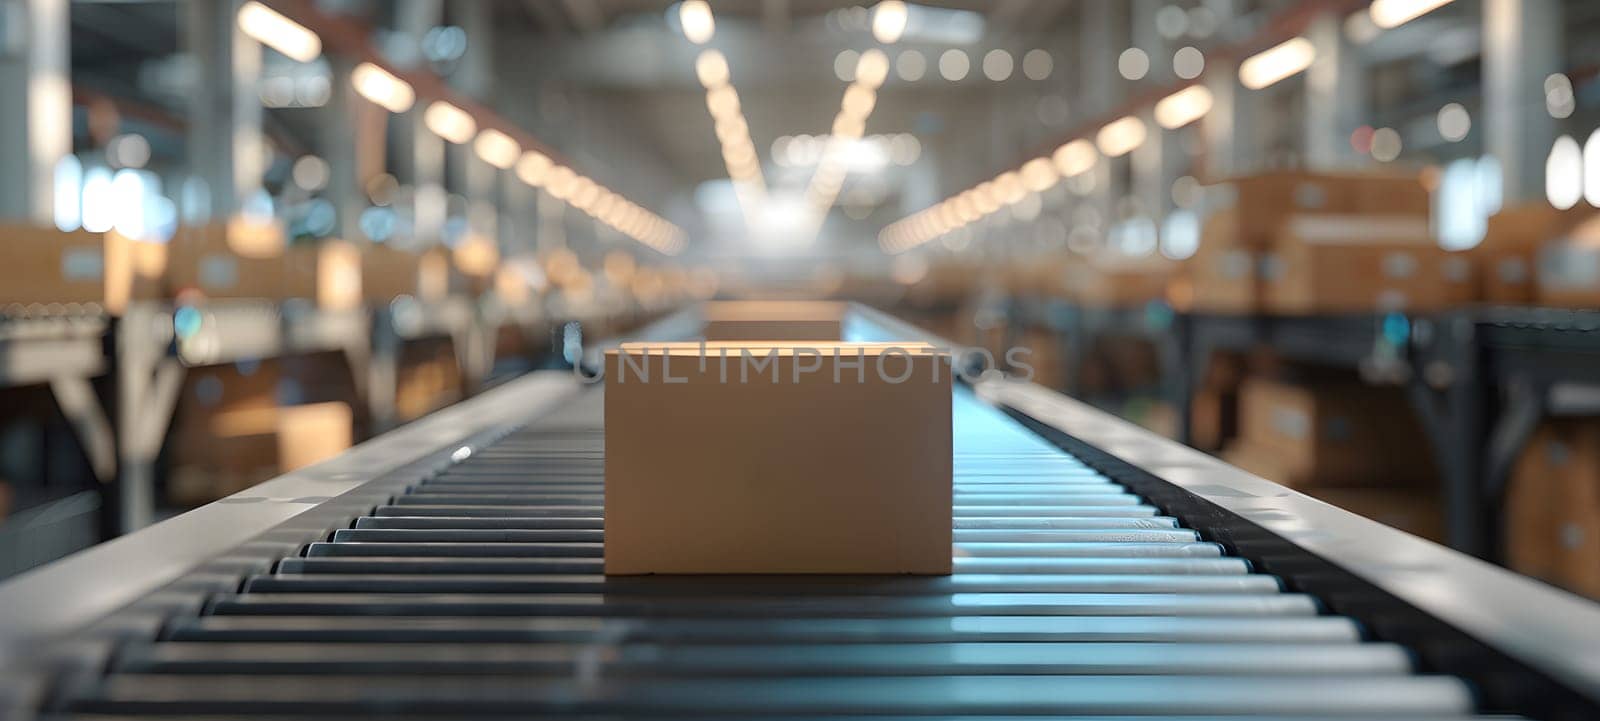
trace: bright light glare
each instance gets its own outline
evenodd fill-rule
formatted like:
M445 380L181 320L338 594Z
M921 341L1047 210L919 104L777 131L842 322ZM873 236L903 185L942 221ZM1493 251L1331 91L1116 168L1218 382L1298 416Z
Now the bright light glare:
M368 100L394 113L402 113L410 109L415 99L414 91L410 85L382 68L370 62L363 62L353 69L351 76L352 85L358 93Z
M1132 151L1144 143L1147 135L1147 131L1143 122L1135 116L1126 116L1103 127L1096 136L1096 142L1101 152L1110 157L1118 157Z
M1564 135L1556 140L1547 159L1546 170L1546 193L1549 203L1557 209L1564 210L1574 207L1583 197L1582 183L1584 174L1583 152L1574 138Z
M1097 154L1094 145L1086 139L1081 138L1069 142L1058 148L1052 155L1052 160L1063 178L1069 178L1079 175L1092 169L1097 160Z
M320 56L322 47L320 39L315 33L285 16L255 0L251 0L240 7L237 17L238 25L245 34L286 56L301 62L310 62Z
M1213 97L1210 91L1203 85L1193 85L1164 98L1155 105L1154 114L1157 123L1167 129L1179 128L1203 117L1212 107Z
M704 44L710 41L715 31L715 21L709 4L704 0L684 0L679 6L679 17L683 32L687 39L696 44Z
M1295 37L1249 58L1241 63L1239 73L1241 84L1250 89L1263 89L1305 70L1315 58L1315 47L1310 41L1302 37Z
M500 169L510 169L518 162L521 151L520 145L508 135L496 129L488 128L479 133L474 143L474 151L482 160Z
M546 176L553 164L550 158L542 153L535 151L528 151L523 154L516 164L515 171L519 179L533 187L539 187L544 183Z
M431 103L424 114L424 123L428 129L443 139L456 144L464 144L471 140L476 132L476 123L472 116L450 103L441 100Z
M879 42L885 44L891 44L897 42L904 33L908 18L908 8L902 0L883 0L874 9L872 23L872 31L875 39Z
M1430 12L1451 2L1453 0L1374 0L1369 8L1369 14L1374 24L1383 29L1394 28Z

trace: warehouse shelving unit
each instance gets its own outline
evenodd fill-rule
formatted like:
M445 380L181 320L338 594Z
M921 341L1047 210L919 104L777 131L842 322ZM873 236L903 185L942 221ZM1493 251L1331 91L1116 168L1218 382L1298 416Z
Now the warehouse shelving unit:
M1289 360L1350 368L1371 384L1402 386L1413 402L1441 469L1448 539L1454 548L1482 557L1498 556L1503 499L1511 469L1541 418L1600 413L1600 316L1600 312L1539 308L1487 307L1420 316L1386 313L1313 316L1236 315L1174 312L1162 302L1139 307L1097 308L1056 301L1015 303L1013 321L1057 332L1068 365L1066 393L1076 394L1078 373L1094 338L1122 335L1143 338L1155 345L1162 363L1163 397L1176 409L1178 440L1190 441L1191 398L1215 353L1269 347Z

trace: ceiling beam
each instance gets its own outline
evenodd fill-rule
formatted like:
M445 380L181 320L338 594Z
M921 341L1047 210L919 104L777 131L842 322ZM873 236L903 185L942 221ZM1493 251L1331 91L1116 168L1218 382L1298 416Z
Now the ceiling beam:
M606 24L605 12L600 3L593 0L561 0L571 22L580 32L585 33L595 32L603 29Z

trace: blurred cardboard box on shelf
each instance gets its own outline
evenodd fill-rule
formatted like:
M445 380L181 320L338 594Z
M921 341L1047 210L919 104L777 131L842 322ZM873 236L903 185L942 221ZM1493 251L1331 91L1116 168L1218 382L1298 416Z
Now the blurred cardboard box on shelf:
M1429 195L1416 174L1345 173L1341 174L1277 171L1219 181L1205 186L1201 201L1202 226L1200 245L1186 264L1187 285L1183 308L1207 313L1246 314L1261 311L1264 304L1263 274L1270 253L1284 247L1283 229L1290 219L1298 215L1389 216L1420 217L1425 225L1429 212Z
M799 343L787 344L710 343L703 354L699 343L627 344L607 353L605 400L605 570L607 574L728 573L948 574L951 568L952 463L951 366L927 344Z
M1295 382L1255 377L1245 380L1239 389L1238 443L1244 453L1259 451L1270 458L1278 474L1273 480L1295 488L1326 487L1388 487L1425 484L1434 478L1432 451L1402 393L1398 389L1371 387L1351 382Z
M1535 299L1542 306L1582 309L1600 309L1600 213L1595 213L1575 225L1567 232L1544 244L1538 251Z
M703 304L704 336L709 341L838 341L843 339L843 325L847 304L835 301L716 301Z
M225 411L211 416L203 426L188 431L202 437L178 445L168 485L169 497L175 502L189 505L207 502L233 494L278 475L322 461L348 449L353 444L353 415L349 405L342 401L281 407L254 407Z
M356 245L344 241L330 240L304 245L287 245L279 224L235 219L228 222L180 229L169 245L169 278L175 292L197 292L208 298L260 298L276 300L299 298L317 301L319 307L331 310L350 310L362 304L362 253Z
M1600 418L1550 420L1538 428L1514 466L1506 494L1506 558L1511 569L1591 597L1600 598Z
M197 226L180 227L169 244L169 281L175 293L197 292L209 298L280 298L287 288L287 272L284 254L287 240L280 223L236 218L226 222Z
M1543 246L1562 237L1582 220L1592 215L1594 211L1581 205L1569 210L1556 210L1546 201L1541 199L1504 208L1488 218L1484 240L1470 251L1481 265L1480 284L1482 300L1495 304L1522 305L1536 302L1537 295L1535 287L1537 255Z
M419 253L379 244L372 244L362 248L360 281L363 298L375 306L384 306L401 296L410 296L424 302L436 302L449 294L451 269L449 258L440 250L432 250Z
M0 304L94 304L113 314L120 314L130 301L160 298L167 261L166 244L129 239L114 230L101 233L80 230L64 232L57 229L20 225L0 226L4 251L0 255L7 264L6 282L0 288Z
M1074 302L1087 306L1100 307L1137 307L1153 301L1166 300L1169 284L1180 268L1177 263L1157 254L1138 256L1107 252L1085 257L1063 265L1062 285L1065 296Z
M1476 288L1469 254L1445 251L1433 239L1425 216L1331 215L1297 215L1286 220L1274 249L1263 255L1261 266L1264 306L1269 312L1287 315L1434 311L1469 303L1474 299Z

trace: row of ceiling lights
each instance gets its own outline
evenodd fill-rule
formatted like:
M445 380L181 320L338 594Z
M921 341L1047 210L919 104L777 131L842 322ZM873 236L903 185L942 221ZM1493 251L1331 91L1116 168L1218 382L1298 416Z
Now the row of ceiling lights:
M1059 147L1050 157L1029 160L1016 170L1010 170L884 228L878 239L884 252L895 253L907 251L1025 200L1030 192L1043 192L1063 178L1074 178L1093 169L1101 157L1116 158L1133 151L1144 143L1149 133L1144 120L1137 115L1128 115L1107 123L1094 133L1094 142L1078 137ZM1306 70L1315 59L1315 47L1308 39L1296 36L1247 58L1239 64L1238 77L1242 86L1254 90L1264 89ZM1213 95L1203 84L1195 83L1157 101L1152 115L1157 124L1168 130L1178 129L1205 116L1213 105ZM1368 11L1374 24L1383 29L1393 28L1447 4L1452 0L1373 0Z
M707 48L696 58L695 69L697 78L707 92L706 99L708 111L712 118L724 161L743 215L748 223L754 217L766 196L766 186L759 155L750 134L737 92L731 81L731 70L726 58L719 50ZM679 5L679 20L685 37L695 44L704 45L715 36L715 20L709 4L703 0L686 0Z
M530 186L547 190L551 195L638 242L664 254L677 254L687 245L684 232L676 226L570 168L555 163L538 150L525 150L509 132L493 127L480 128L477 117L442 98L431 102L422 113L425 126L432 132L451 143L462 145L470 143L478 157L498 169L514 171L517 177ZM311 62L322 54L322 42L315 32L255 0L240 7L237 17L238 26L248 36L299 62ZM362 97L391 112L400 114L411 109L418 99L411 85L374 62L361 62L351 73L351 85Z

